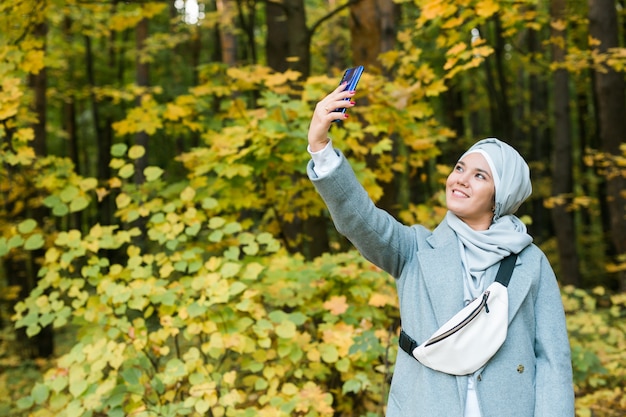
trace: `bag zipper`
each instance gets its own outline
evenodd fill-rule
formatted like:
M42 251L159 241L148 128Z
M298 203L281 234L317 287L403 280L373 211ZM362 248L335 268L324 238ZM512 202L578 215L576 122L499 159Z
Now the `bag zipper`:
M479 304L473 311L469 313L467 317L457 324L457 325L438 336L432 338L423 346L427 347L431 345L435 344L451 336L457 332L470 323L473 319L477 317L481 310L484 308L487 313L489 313L489 309L487 303L488 298L490 294L490 291L484 291L481 302Z

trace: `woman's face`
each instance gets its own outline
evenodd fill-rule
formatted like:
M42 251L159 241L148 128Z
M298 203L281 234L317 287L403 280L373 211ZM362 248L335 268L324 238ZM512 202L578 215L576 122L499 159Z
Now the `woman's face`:
M492 222L495 197L495 186L491 171L487 161L481 153L473 152L462 158L456 165L448 177L446 183L446 198L447 208L458 217L475 230L487 230Z

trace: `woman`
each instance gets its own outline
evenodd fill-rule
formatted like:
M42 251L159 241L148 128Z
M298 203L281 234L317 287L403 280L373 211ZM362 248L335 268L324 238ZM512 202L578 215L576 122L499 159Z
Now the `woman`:
M483 291L493 281L501 259L513 252L518 255L509 287L509 326L506 341L486 365L471 375L455 376L428 368L403 351L399 349L387 405L387 417L439 416L490 417L549 417L574 416L574 399L570 351L559 287L548 260L526 232L526 226L513 214L531 192L529 168L525 161L512 147L494 138L479 141L461 157L446 181L446 201L448 212L439 226L433 232L418 224L411 227L400 224L392 216L376 207L358 181L344 156L332 147L328 131L333 120L349 117L335 110L354 107L354 91L344 91L345 85L341 85L316 105L308 132L309 151L313 157L307 168L308 175L327 205L337 230L351 241L363 256L392 275L396 280L403 330L419 342L425 340L444 323Z

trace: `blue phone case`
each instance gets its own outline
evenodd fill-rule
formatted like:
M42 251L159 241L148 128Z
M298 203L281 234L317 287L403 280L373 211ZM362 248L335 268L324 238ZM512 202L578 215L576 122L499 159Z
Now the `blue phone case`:
M355 90L357 85L364 70L364 66L358 66L346 69L340 81L340 85L347 81L346 87L343 91L350 91ZM334 110L338 112L344 113L346 112L346 108L341 108ZM338 118L335 122L340 120ZM345 100L350 100L349 98Z
M364 68L363 66L356 66L358 67L349 68L345 71L340 82L340 84L346 81L349 82L345 90L355 90L358 83L363 72Z

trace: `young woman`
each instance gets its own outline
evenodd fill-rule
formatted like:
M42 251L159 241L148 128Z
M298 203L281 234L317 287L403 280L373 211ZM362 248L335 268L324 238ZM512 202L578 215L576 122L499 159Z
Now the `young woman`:
M421 225L403 226L386 212L376 207L356 178L349 164L340 151L333 149L328 133L332 121L348 117L335 109L354 107L354 91L345 91L342 84L316 105L308 132L308 149L312 157L307 169L308 175L328 207L337 230L351 241L364 257L392 275L396 280L403 330L419 342L427 339L444 323L475 298L493 281L501 260L510 254L518 254L508 290L509 300L508 332L505 342L487 364L470 375L457 376L437 371L423 365L399 348L387 406L387 417L457 416L462 417L574 417L574 401L570 350L559 288L553 271L546 257L527 234L526 226L513 214L531 192L529 167L516 150L498 139L490 138L477 142L459 160L446 181L446 201L448 212L439 226L431 232Z

